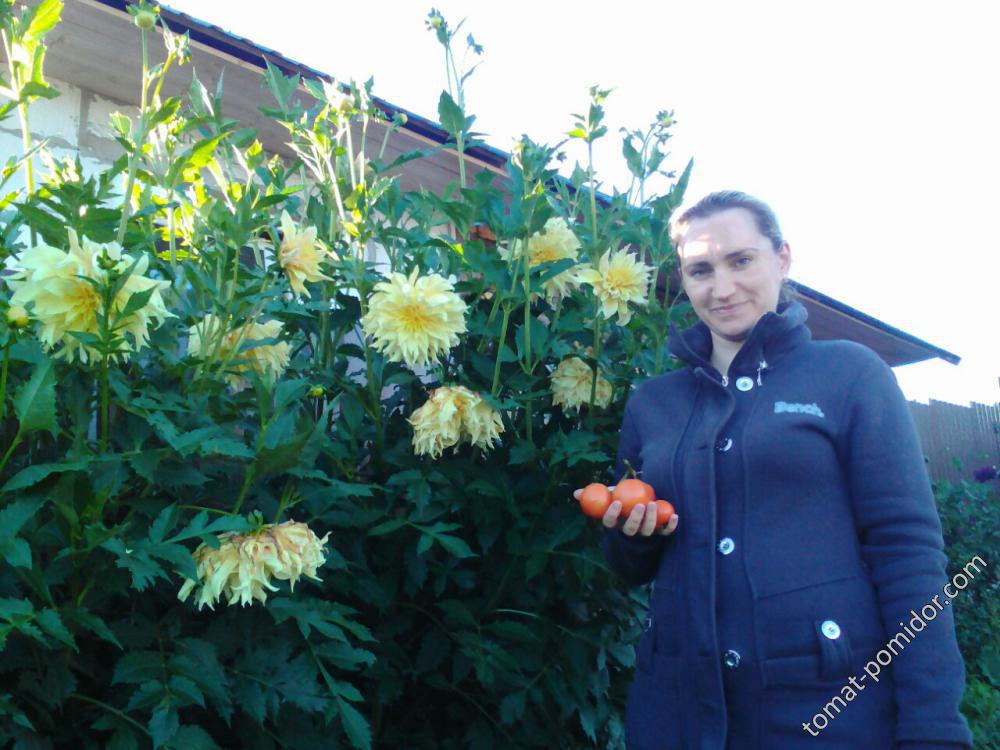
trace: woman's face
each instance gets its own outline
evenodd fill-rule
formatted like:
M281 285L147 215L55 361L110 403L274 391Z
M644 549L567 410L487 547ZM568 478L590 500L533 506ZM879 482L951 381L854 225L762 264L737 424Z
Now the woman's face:
M776 253L769 238L760 233L753 215L744 208L732 208L705 218L692 220L683 231L678 244L683 286L697 315L715 335L734 342L743 341L754 325L765 313L776 310L782 282L790 265L790 250L786 242Z

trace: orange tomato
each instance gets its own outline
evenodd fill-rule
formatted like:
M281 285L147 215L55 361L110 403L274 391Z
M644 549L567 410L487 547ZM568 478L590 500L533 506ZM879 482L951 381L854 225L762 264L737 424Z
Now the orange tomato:
M675 510L671 503L667 501L656 499L657 517L655 528L660 528L666 525L674 514Z
M652 486L636 478L630 478L621 480L616 486L612 493L612 500L621 502L622 506L620 513L620 518L628 518L635 506L641 503L647 503L655 501L655 491Z
M599 483L591 483L582 490L579 500L583 513L589 517L594 518L602 518L610 505L612 501L610 491L606 485Z

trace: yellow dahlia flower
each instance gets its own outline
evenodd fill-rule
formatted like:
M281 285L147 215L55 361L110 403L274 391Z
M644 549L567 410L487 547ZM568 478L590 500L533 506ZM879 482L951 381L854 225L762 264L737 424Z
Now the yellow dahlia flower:
M100 294L87 279L103 284L108 283L111 270L122 275L133 265L134 258L124 253L118 243L95 243L83 237L82 245L73 229L68 231L69 252L42 243L24 251L16 262L11 264L16 274L6 279L12 290L11 303L16 306L31 307L31 314L41 323L40 340L49 350L62 343L63 347L57 354L72 361L77 354L83 363L100 355L95 349L85 345L69 332L99 334L98 317L102 303ZM119 332L130 335L132 341L125 340L116 356L127 360L128 352L139 350L148 343L148 329L175 315L166 310L160 292L170 284L142 276L148 270L149 258L143 254L112 302L112 309L117 312L124 308L134 294L153 290L145 305L118 322ZM100 259L105 250L110 261L110 268L101 267Z
M596 269L592 268L582 269L579 274L580 280L591 284L601 304L603 317L607 319L617 312L619 317L618 323L625 326L632 316L627 303L646 304L650 273L653 269L639 261L633 255L621 250L612 254L609 249L602 256Z
M396 362L404 361L409 366L426 365L458 343L460 334L466 331L465 315L467 307L459 295L453 291L452 282L435 273L418 278L418 269L414 268L408 277L400 273L392 273L390 280L377 283L368 302L368 312L360 319L366 336L373 336L375 348L386 353L389 359Z
M290 361L291 345L283 341L271 344L261 344L246 349L251 342L274 338L281 336L282 326L281 321L273 320L264 323L250 322L222 333L218 316L210 314L189 329L188 353L193 356L214 361L229 360L226 377L231 390L237 392L249 386L251 382L239 374L252 369L265 379L274 382L284 373Z
M579 411L581 406L589 404L594 369L579 357L571 356L561 361L551 375L551 384L554 404L559 405L566 411L574 408ZM607 407L612 397L612 385L604 376L603 372L600 372L597 379L595 395L595 406Z
M529 268L548 262L566 259L577 260L580 242L563 217L551 217L541 230L527 239L527 247ZM553 305L558 297L566 296L573 287L580 283L579 273L586 264L580 267L572 267L558 274L544 283L545 295ZM514 241L509 248L500 248L499 253L508 260L520 258L524 251L524 245L519 241ZM532 295L533 302L537 295Z
M490 448L503 430L502 418L477 394L462 386L446 386L435 389L427 402L415 411L408 421L414 428L412 443L416 455L430 454L436 460L446 448L456 445L464 438L473 444L484 449Z
M238 601L243 607L255 600L266 603L267 591L278 591L271 583L271 579L288 580L292 591L296 583L303 575L320 582L317 571L326 561L323 551L330 532L320 539L306 524L290 520L278 525L266 525L255 531L245 534L227 532L219 536L220 547L216 550L202 543L194 553L197 566L198 580L187 579L178 592L178 598L183 602L199 584L201 586L194 600L200 611L205 605L214 610L214 605L225 595L230 606Z
M283 237L277 253L277 259L285 273L294 292L307 297L311 296L305 285L305 281L314 282L332 279L320 272L320 265L326 259L328 252L321 242L317 240L317 232L316 227L297 229L287 211L282 211L281 222Z

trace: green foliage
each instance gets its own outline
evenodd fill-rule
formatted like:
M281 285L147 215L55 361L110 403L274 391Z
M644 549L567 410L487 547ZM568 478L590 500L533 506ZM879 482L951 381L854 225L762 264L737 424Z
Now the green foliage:
M1000 564L1000 495L995 484L962 481L958 483L940 482L935 487L949 562L948 573L950 577L962 572L970 582L954 600L957 635L966 666L967 681L962 710L974 732L976 750L1000 750Z
M144 42L139 115L111 118L123 156L107 170L87 176L78 162L44 159L49 174L3 201L3 254L22 258L43 243L66 250L68 228L93 242L121 244L134 263L120 269L104 251L90 272L70 275L93 300L94 324L43 348L44 299L33 298L28 328L8 326L6 314L19 279L0 285L0 746L112 748L367 748L622 747L621 716L644 604L605 567L598 546L601 526L581 517L571 489L607 479L629 387L670 367L663 357L668 320L682 320L687 308L660 292L674 264L666 223L682 197L691 165L664 195L598 197L593 164L567 182L557 177L558 147L523 139L502 176L485 170L467 181L462 153L475 137L463 94L471 69L453 57L454 30L435 12L427 23L446 50L449 84L438 113L459 155L460 179L441 194L401 189L395 168L440 150L424 149L382 160L387 140L406 120L384 120L367 84L300 81L269 65L263 80L276 102L262 113L286 128L294 161L265 154L253 130L225 116L221 83L212 93L194 76L186 97L160 97L166 70L187 60L187 40L162 28L152 4L130 8ZM411 368L376 349L361 327L378 283L412 270L452 278L467 308L461 341L425 368ZM317 580L304 576L293 589L280 559L265 603L200 609L177 596L240 538L266 543L271 525L294 519L329 537ZM502 421L500 440L485 448L460 441L435 460L415 451L413 417L436 387L459 385L475 393ZM626 250L650 266L649 290L626 327L602 316L591 286L575 285L560 300L547 297L546 283L608 251ZM539 263L497 251L522 245L558 216L580 240L579 258ZM308 279L304 296L275 253L310 230L323 257L324 280ZM638 182L662 175L666 125L661 119L624 151ZM578 409L553 403L552 371L574 355L593 368ZM57 2L45 2L15 19L6 1L2 20L28 44L40 40L58 19ZM164 281L163 301L172 316L138 336L126 326L151 303L151 291L126 291L142 278ZM601 121L608 92L595 87L580 126L588 145L607 134ZM80 340L97 353L87 362L64 357L65 340ZM385 250L388 270L365 260L369 244ZM598 372L612 392L604 407L596 387ZM44 93L21 87L17 107ZM383 128L381 150L366 139ZM163 61L149 59L162 38ZM469 35L467 52L483 52Z

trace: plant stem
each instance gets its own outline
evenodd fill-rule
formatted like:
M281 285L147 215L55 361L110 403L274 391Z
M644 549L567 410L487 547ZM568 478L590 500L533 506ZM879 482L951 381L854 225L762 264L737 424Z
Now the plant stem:
M235 515L240 512L249 488L253 481L255 473L255 467L252 463L247 469L242 487L239 495L230 514L231 515Z
M599 375L599 361L601 350L601 335L602 319L600 311L599 301L595 309L594 338L594 366L589 403L588 416L588 428L593 430L593 410L596 392L597 379Z
M118 717L122 720L130 724L148 737L151 735L148 729L143 725L125 713L114 707L108 704L93 698L76 693L72 693L67 697L94 705Z
M15 448L18 446L23 435L23 431L19 426L18 432L17 432L8 449L0 461L0 472L2 472Z
M108 355L104 354L101 364L100 373L100 411L101 431L99 444L101 453L106 452L109 429L109 385L108 362Z
M491 395L495 396L498 389L501 365L501 359L505 343L507 330L510 316L510 307L504 306L504 314L501 331L497 346L497 353L491 390Z
M588 175L590 186L590 193L589 197L591 221L591 237L592 245L591 260L596 263L598 255L597 218L596 197L596 190L594 174L592 140L588 139Z
M6 415L6 402L7 384L10 353L10 340L4 347L2 366L0 366L0 424Z
M134 142L134 149L129 160L129 169L125 191L121 218L116 239L119 244L123 243L127 224L131 211L131 195L135 184L138 162L145 139L145 122L147 101L148 77L148 49L147 30L143 29L141 33L142 47L142 73L141 96L137 136Z

